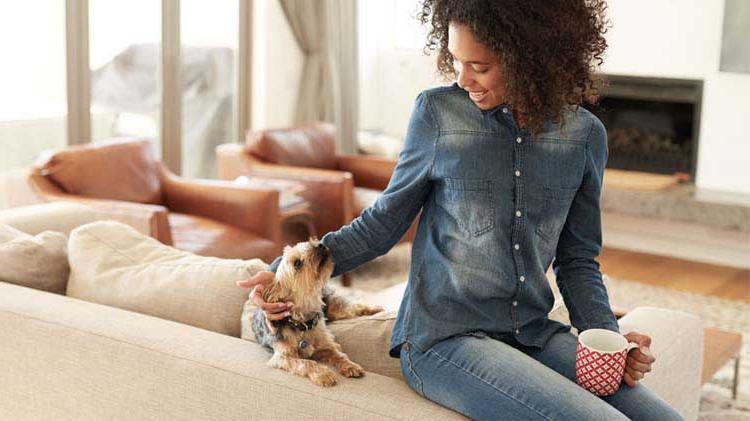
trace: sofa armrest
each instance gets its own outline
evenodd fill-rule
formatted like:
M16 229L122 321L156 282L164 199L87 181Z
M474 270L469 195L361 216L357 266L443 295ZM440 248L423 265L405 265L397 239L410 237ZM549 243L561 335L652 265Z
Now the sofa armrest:
M280 165L264 163L248 155L244 150L242 145L231 143L217 146L217 156L220 178L227 180L233 180L240 176L255 176L284 179L299 182L305 186L305 190L301 195L310 205L311 211L315 217L315 225L317 233L321 237L327 232L335 230L348 223L355 217L353 198L354 181L351 173L342 171Z
M363 155L354 155L340 154L338 157L339 170L346 171L353 173L355 185L359 187L363 187L380 190L385 190L389 182L398 161L382 157Z
M170 173L162 168L162 186L166 206L172 211L206 217L232 225L257 234L274 242L281 252L281 217L279 209L279 192L271 189L259 189L236 185L232 183L220 180L194 179L188 180Z
M218 419L226 420L271 419L464 419L457 414L420 397L402 381L368 372L362 379L338 378L339 384L331 388L318 387L308 380L268 366L269 353L255 343L166 320L0 282L0 363L4 368L0 391L0 419L84 418L89 419Z
M642 382L668 403L687 420L694 420L698 418L701 384L701 375L703 360L703 322L696 316L679 311L650 307L636 307L619 320L620 330L623 334L634 331L648 335L652 338L651 350L656 359L651 371Z

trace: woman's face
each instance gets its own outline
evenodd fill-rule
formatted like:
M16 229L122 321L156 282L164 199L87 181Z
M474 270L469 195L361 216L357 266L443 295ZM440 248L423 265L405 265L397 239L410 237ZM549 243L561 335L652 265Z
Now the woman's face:
M449 28L449 36L448 49L453 58L454 66L457 76L457 82L460 87L468 92L470 98L476 106L483 110L489 110L505 102L505 79L497 58L486 46L478 42L470 30L465 25L450 23Z

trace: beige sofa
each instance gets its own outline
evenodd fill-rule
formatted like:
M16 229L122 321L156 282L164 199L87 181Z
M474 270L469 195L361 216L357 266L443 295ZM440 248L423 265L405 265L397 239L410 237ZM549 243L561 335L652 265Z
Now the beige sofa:
M173 290L175 300L151 297L159 302L146 308L130 291L111 297L102 295L117 282L127 281L151 269L135 266L114 276L101 262L130 259L125 242L140 235L134 230L96 240L95 235L108 227L93 223L73 231L69 241L71 269L68 291L98 303L0 281L0 364L3 368L0 384L0 419L351 419L460 419L459 415L421 398L403 382L397 360L387 356L388 341L395 316L394 311L330 324L345 352L368 371L362 379L341 379L334 388L320 388L306 380L266 366L269 354L257 344L239 339L234 321L200 320L222 311L239 316L244 298L228 290L221 296L187 296L182 288L166 285L163 296ZM697 418L702 347L701 321L688 314L655 308L637 308L620 320L624 330L635 329L651 335L658 360L645 382L689 420ZM187 263L193 257L166 250L169 256L152 265L157 272L166 267L195 268ZM57 208L54 228L69 233L64 222L83 223L80 208L67 218ZM27 231L40 232L50 223L51 219L37 216L38 226L24 226ZM391 309L398 306L389 290L378 298ZM0 222L12 225L23 211L16 211L11 219L0 211ZM89 260L80 253L95 240L107 245L91 249ZM178 313L184 309L170 309L174 301L185 302L190 316ZM141 238L138 247L164 247ZM236 270L241 262L229 262L219 270ZM195 264L203 266L220 264L219 260L203 260ZM109 301L121 303L121 308L100 303ZM554 317L564 317L564 311L557 310ZM96 214L91 217L108 219L106 215Z

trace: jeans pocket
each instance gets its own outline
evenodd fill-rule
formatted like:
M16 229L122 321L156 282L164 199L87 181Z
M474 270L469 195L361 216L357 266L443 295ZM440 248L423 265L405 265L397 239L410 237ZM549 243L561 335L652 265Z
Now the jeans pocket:
M442 190L443 196L440 204L453 216L459 226L474 236L479 236L493 230L495 222L495 209L492 197L492 180L484 179L469 179L445 178L445 185Z

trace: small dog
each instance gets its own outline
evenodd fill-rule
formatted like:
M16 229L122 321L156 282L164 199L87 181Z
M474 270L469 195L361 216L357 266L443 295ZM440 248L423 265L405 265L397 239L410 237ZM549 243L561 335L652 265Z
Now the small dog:
M361 377L364 373L363 368L349 359L326 326L326 322L374 314L384 310L380 307L349 303L344 297L339 296L326 284L332 273L334 264L328 249L315 238L308 241L285 247L282 260L277 269L275 280L263 289L263 299L270 303L292 301L294 305L291 315L284 319L271 322L276 329L276 333L272 334L266 323L265 313L259 308L255 310L251 320L251 300L247 301L242 317L242 338L250 338L250 327L259 343L273 352L269 365L308 378L314 383L321 386L332 386L336 384L336 374L323 363L329 363L346 377Z

